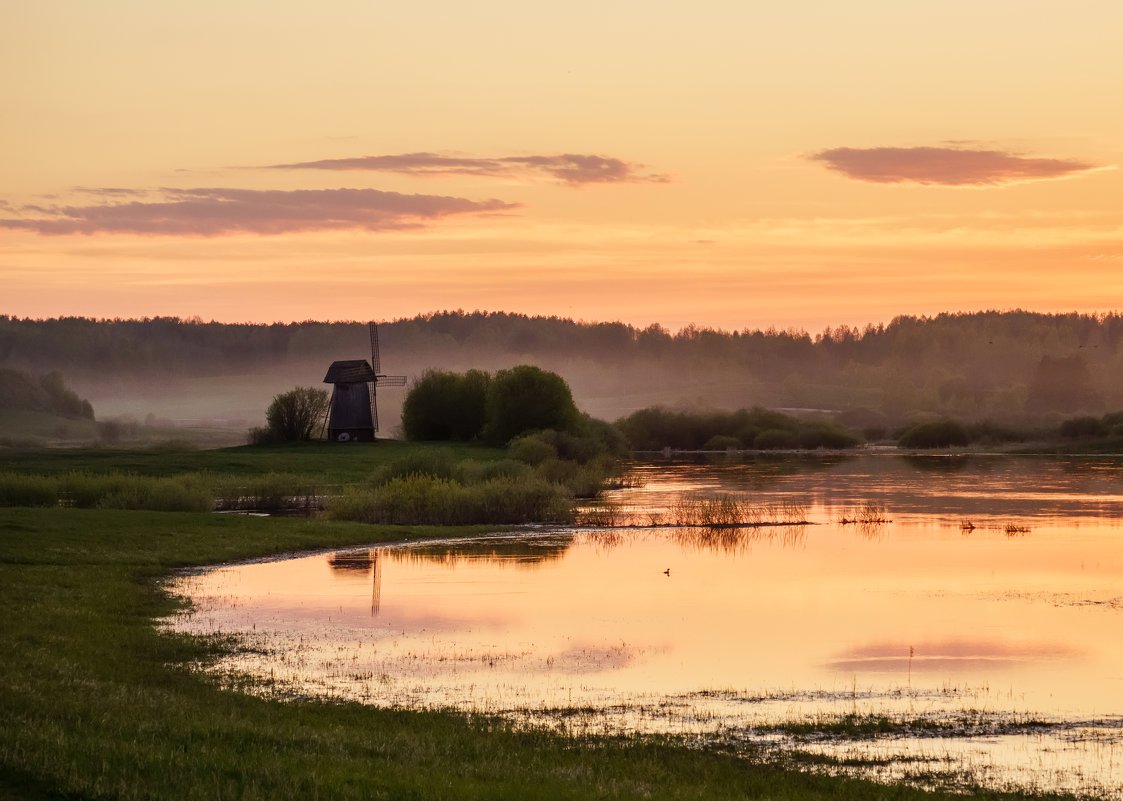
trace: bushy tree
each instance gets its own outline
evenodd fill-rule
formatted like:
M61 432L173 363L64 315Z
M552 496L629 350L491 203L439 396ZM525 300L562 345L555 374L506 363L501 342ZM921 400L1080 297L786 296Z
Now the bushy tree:
M487 395L487 416L486 437L495 442L504 443L525 432L538 430L573 431L578 427L581 419L568 385L559 375L530 365L521 365L510 369L498 371L490 383Z
M566 382L558 375L532 366L523 365L499 372L493 377L479 370L471 370L464 374L429 370L416 382L403 403L402 418L404 432L410 440L471 440L483 437L500 445L528 431L553 430L567 433L580 428L582 419Z
M470 441L480 436L486 423L486 401L490 375L478 370L471 370L464 374L442 371L428 370L414 385L403 402L402 415L403 430L409 440L455 440Z
M269 438L275 441L299 441L312 439L314 429L322 422L328 408L329 398L327 390L311 387L297 387L292 390L276 395L267 410L266 416Z
M56 370L40 377L40 385L49 398L52 410L63 417L93 419L94 415L91 404L65 385L62 375Z

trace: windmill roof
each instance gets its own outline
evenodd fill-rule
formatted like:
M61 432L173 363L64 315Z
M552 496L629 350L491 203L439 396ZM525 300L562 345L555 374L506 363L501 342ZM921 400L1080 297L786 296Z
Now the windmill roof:
M332 362L324 379L324 383L331 383L335 384L344 383L362 383L375 381L375 375L369 363L365 360L344 360Z

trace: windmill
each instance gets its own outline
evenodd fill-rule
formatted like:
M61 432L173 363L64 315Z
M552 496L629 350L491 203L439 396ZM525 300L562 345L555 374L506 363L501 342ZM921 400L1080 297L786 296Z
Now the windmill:
M406 376L389 376L381 373L377 325L373 321L369 325L371 350L371 361L361 360L345 360L332 362L323 382L333 384L333 390L325 423L328 440L341 442L356 441L375 441L375 432L379 431L376 398L377 387L404 386L407 380Z

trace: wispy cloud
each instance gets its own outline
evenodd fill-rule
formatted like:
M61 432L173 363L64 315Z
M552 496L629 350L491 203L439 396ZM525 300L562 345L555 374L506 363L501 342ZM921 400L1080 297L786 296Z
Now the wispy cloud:
M30 230L49 235L120 233L156 235L216 236L247 233L272 235L296 232L346 230L392 230L417 227L447 216L509 211L519 205L494 199L475 201L457 197L389 192L371 189L282 190L255 190L231 188L160 189L156 201L113 202L122 195L122 190L113 188L84 191L103 196L104 203L89 205L26 206L23 217L0 219L1 228Z
M842 147L820 151L808 157L855 180L876 183L911 183L931 185L978 187L999 186L1023 182L1070 177L1101 168L1096 165L1074 160L1042 158L1029 158L1003 151L946 147L894 147L852 148Z
M421 152L405 154L355 157L272 165L270 169L300 169L382 171L421 176L467 175L471 176L526 179L542 176L567 184L667 182L669 178L665 175L646 172L645 165L628 162L617 158L583 154L538 155L489 158L451 156Z

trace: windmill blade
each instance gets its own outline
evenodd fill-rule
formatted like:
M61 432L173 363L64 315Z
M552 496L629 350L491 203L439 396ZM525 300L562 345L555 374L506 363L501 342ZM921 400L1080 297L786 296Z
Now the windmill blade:
M379 432L379 425L377 407L375 388L377 382L371 382L369 385L372 426L374 432Z
M381 387L386 387L390 386L397 387L405 386L407 383L407 376L398 376L378 375L376 378L376 386Z
M371 366L376 377L380 372L380 360L378 335L376 322L371 321L369 326L371 349Z

